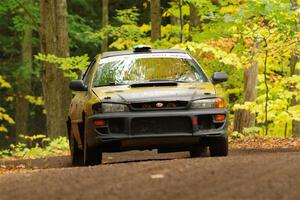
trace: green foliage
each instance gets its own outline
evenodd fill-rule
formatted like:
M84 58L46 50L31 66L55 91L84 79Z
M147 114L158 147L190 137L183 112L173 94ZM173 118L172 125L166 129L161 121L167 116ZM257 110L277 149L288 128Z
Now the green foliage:
M270 91L269 90L268 113L268 118L270 125L270 131L271 135L280 137L291 136L291 130L292 120L300 120L300 106L298 105L291 106L291 102L293 98L300 99L299 86L300 80L300 76L295 75L291 77L283 77L277 76L275 80L269 83ZM246 102L242 105L238 104L234 105L234 109L247 109L256 114L257 118L256 119L258 124L263 124L265 117L265 89L264 84L262 78L260 78L260 82L258 86L260 97L259 95L255 102ZM288 90L289 87L292 87L293 89ZM260 129L261 133L264 129Z
M147 38L147 35L150 31L150 25L144 24L138 27L138 21L139 13L137 8L134 7L129 9L119 10L116 11L117 16L115 17L116 25L108 25L99 31L94 34L94 37L99 37L101 40L108 37L113 39L113 42L109 46L110 48L119 49L117 50L125 49L129 49L133 46L138 43L143 44L150 44L150 38Z
M44 102L43 97L39 96L41 97L29 96L31 95L27 95L26 94L25 99L29 101L29 103L37 106L43 106L44 104Z
M40 135L26 136L22 135L20 136L24 141L25 139L26 143L22 143L20 142L15 145L11 144L10 148L0 151L0 158L14 157L15 158L37 158L65 154L69 151L69 147L68 140L66 137L59 137L53 140L51 140L44 135Z
M89 58L99 53L99 48L103 39L108 39L109 50L119 50L130 49L137 44L149 44L156 48L176 48L188 50L198 61L210 77L216 71L223 71L229 74L229 80L222 84L229 99L230 108L250 109L256 116L256 127L245 129L243 133L233 133L233 137L240 138L244 135L258 135L262 136L266 126L265 117L266 93L270 96L267 103L269 134L275 137L283 137L291 135L292 120L299 120L300 105L291 105L292 101L299 99L300 81L298 76L292 74L290 59L295 55L299 55L300 49L299 17L300 9L289 0L220 0L216 1L208 0L183 0L182 13L184 42L180 44L181 29L179 23L179 1L161 1L162 14L161 39L151 43L151 29L149 15L150 10L149 1L115 1L109 5L109 25L102 27L101 22L101 5L100 1L80 0L68 1L68 26L71 56L67 58L60 58L54 55L48 55L36 54L32 72L21 66L21 44L24 28L29 25L33 27L33 54L40 51L40 41L37 27L39 26L39 1L33 1L32 5L23 0L14 1L8 0L2 0L0 7L0 26L1 31L0 40L1 67L0 85L1 94L0 99L0 132L10 132L5 135L14 138L14 133L9 129L9 124L13 124L15 92L18 85L16 79L20 77L25 80L30 79L34 90L24 98L30 102L30 109L38 107L39 116L43 115L41 107L43 106L42 89L39 78L40 70L39 61L54 63L65 72L66 76L76 79L79 73L86 69ZM250 61L258 62L259 70L257 89L257 99L253 102L246 102L243 98L243 70L251 65ZM14 147L17 155L33 149L35 155L41 153L41 145L35 149L35 141L43 140L43 138L22 138L28 142L32 140L34 144L30 147L20 144ZM192 3L197 9L200 21L200 25L191 29L189 25L189 7ZM267 82L270 91L266 90L265 82ZM171 24L171 15L176 22ZM5 150L1 153L6 155L9 151ZM300 67L299 61L296 66Z
M137 12L139 11L136 7L132 7L132 8L121 10L117 10L117 17L116 15L115 20L119 23L123 25L123 24L132 25L137 25L138 18L140 14Z
M11 88L11 86L8 82L4 80L4 77L0 75L0 88Z
M245 138L245 135L236 131L232 132L229 136L229 141L231 141L237 139L241 139Z
M219 48L214 47L205 43L200 43L186 42L188 43L181 44L174 47L175 48L179 48L191 51L192 52L197 53L195 52L202 53L212 53L215 59L224 64L234 66L232 67L242 68L243 60L242 61L243 57L239 57L235 54L228 53L224 51Z
M32 4L28 4L28 2L24 0L13 1L9 0L2 0L1 2L0 11L0 15L4 16L9 14L13 17L11 17L11 21L12 23L10 28L16 31L21 32L23 31L25 26L29 24L29 25L32 24L32 20L33 20L38 23L39 19L39 5L34 3ZM28 16L28 13L30 13L30 16Z
M45 143L49 141L49 137L48 139L45 135L39 134L30 136L28 135L21 135L23 134L19 135L19 137L25 141L27 141L29 149L30 148L37 147L39 146L43 146L41 147L45 146Z
M249 127L244 129L244 134L248 136L257 137L259 136L261 132L261 128L259 127Z
M77 49L81 47L79 46L86 45L90 45L96 47L98 46L98 40L93 34L93 28L87 24L86 20L78 15L68 15L68 27L70 42L70 48Z
M78 74L83 72L87 67L89 63L89 61L88 63L89 57L85 54L81 56L77 56L64 58L56 57L58 56L47 54L49 55L44 55L40 53L35 56L35 59L42 61L51 63L56 64L64 71L65 76L75 79L78 77Z
M299 76L295 75L291 76L290 59L292 55L299 51L299 37L296 33L300 31L297 31L297 13L293 8L289 1L282 1L266 0L264 1L248 1L248 6L242 9L236 16L235 23L241 27L240 32L236 36L241 43L239 47L244 46L240 51L236 49L236 53L245 57L256 61L259 65L258 86L258 96L255 102L246 102L242 105L238 104L233 108L238 109L247 109L256 114L256 118L257 124L261 127L260 131L261 135L268 128L270 136L285 137L291 136L291 128L293 120L298 120L300 111L298 106L291 106L292 99L299 99ZM253 49L256 53L253 58L250 53ZM255 42L260 44L258 47L253 47ZM248 22L251 18L251 23Z
M3 132L8 132L7 127L6 129L5 123L12 124L14 124L14 121L7 112L6 109L0 106L0 133ZM8 82L7 83L4 79L0 74L0 91L3 88L11 88L11 86ZM7 101L4 99L0 99L1 102Z
M179 1L171 1L170 3L169 1L170 8L165 11L162 16L165 17L173 16L177 18L180 18L180 12L179 10L180 6ZM182 6L182 16L189 16L189 7L184 1L184 4Z
M51 141L50 141L49 145L46 147L46 151L50 153L50 154L59 155L57 154L68 153L69 151L69 142L67 138L65 137L59 137L55 139Z

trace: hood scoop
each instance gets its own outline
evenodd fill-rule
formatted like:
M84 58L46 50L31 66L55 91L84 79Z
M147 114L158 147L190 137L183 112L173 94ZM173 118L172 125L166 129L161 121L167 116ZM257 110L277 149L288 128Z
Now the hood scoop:
M154 82L149 82L135 83L130 85L131 88L148 87L152 87L163 86L177 86L178 84L177 82L171 81L156 81Z

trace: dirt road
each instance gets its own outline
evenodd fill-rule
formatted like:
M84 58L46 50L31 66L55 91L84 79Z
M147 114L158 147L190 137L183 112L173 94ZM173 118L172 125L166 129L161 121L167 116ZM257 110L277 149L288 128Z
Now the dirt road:
M0 200L68 199L72 200L101 199L105 200L116 199L140 200L173 199L276 199L300 199L300 150L254 151L250 150L244 151L230 151L230 156L223 158L212 158L208 157L193 159L188 158L188 153L164 154L157 154L153 152L133 152L109 154L104 155L104 164L100 166L88 167L70 167L68 157L51 158L46 161L36 161L32 164L46 165L49 169L39 169L27 172L7 174L0 176Z

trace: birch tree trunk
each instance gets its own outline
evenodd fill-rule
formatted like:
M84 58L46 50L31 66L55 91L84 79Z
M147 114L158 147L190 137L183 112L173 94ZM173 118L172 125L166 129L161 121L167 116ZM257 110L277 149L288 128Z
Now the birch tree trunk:
M161 15L160 4L160 0L151 0L151 38L152 42L154 42L159 39L160 39L161 35Z
M258 62L253 58L256 54L257 49L259 49L260 43L261 42L257 41L251 51L252 58L249 61L251 66L244 68L244 102L252 102L256 100L257 94L256 88L257 84L258 66ZM234 131L239 131L237 132L243 133L244 128L251 127L255 126L255 114L253 114L248 110L247 110L240 109L235 111L234 116Z
M47 133L50 138L54 138L63 135L67 135L66 121L68 109L71 98L71 92L68 87L69 81L68 79L64 77L63 71L59 69L57 65L45 62L42 64L41 77L45 102L45 106L47 114ZM69 56L68 38L67 19L67 5L66 0L40 0L41 29L40 31L41 37L41 46L43 54L53 54L60 57L65 57Z

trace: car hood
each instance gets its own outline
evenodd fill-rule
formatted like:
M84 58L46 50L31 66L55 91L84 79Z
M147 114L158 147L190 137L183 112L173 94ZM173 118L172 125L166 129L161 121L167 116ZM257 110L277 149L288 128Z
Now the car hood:
M204 98L214 97L216 94L213 84L209 83L180 83L176 86L170 86L150 87L146 87L132 88L129 86L120 86L98 87L92 89L93 93L103 102L127 103L140 102L163 101L189 101Z

